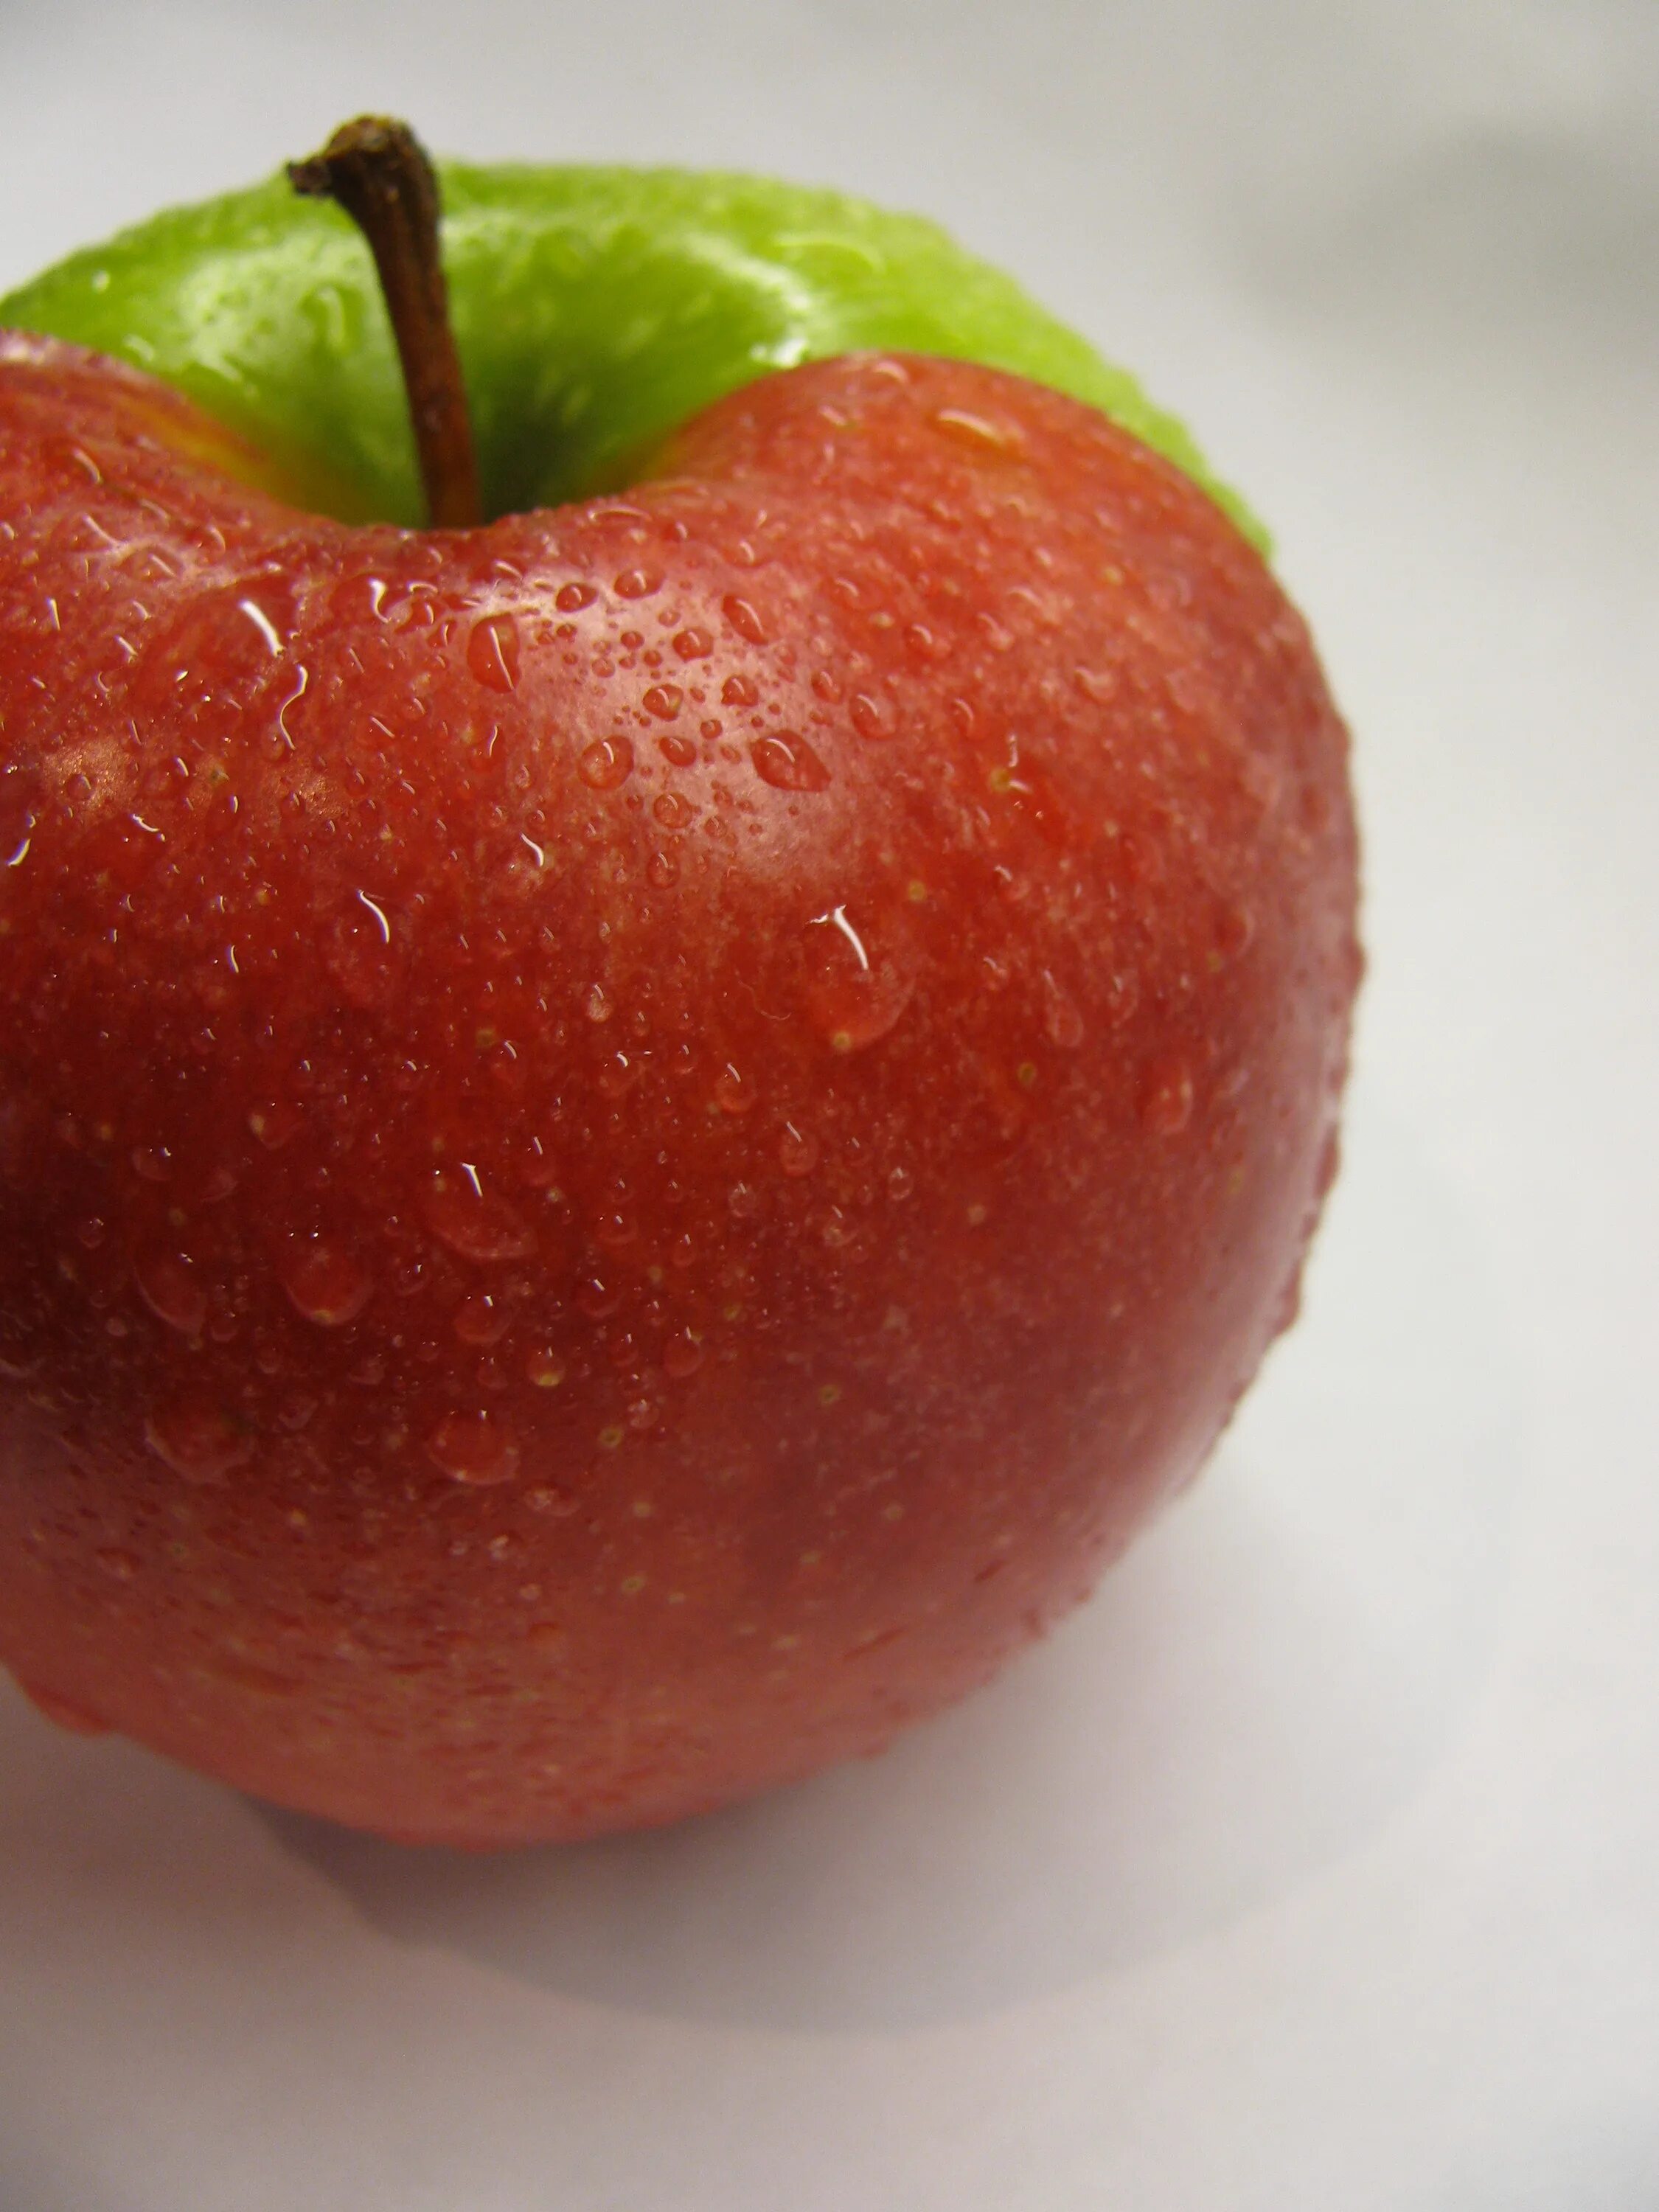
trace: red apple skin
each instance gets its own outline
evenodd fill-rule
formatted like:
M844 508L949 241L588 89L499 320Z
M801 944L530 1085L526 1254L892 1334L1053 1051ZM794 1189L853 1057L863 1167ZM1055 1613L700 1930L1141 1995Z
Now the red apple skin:
M343 526L279 504L228 436L133 373L58 343L11 337L0 357L0 1656L49 1711L127 1735L270 1800L399 1837L484 1846L663 1822L863 1753L978 1684L1085 1595L1139 1523L1195 1472L1293 1303L1303 1253L1330 1174L1358 951L1346 738L1300 620L1256 554L1182 476L1083 405L993 370L925 359L854 356L774 376L714 408L626 495L444 536Z

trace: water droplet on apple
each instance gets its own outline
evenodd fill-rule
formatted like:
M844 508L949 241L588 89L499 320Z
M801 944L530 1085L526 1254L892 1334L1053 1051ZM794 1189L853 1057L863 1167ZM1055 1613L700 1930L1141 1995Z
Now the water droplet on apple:
M756 1186L745 1181L739 1181L730 1188L727 1194L728 1208L733 1218L739 1221L751 1220L758 1215L762 1204L761 1194Z
M216 1484L252 1457L254 1440L246 1428L234 1422L221 1407L198 1399L179 1400L152 1412L145 1424L145 1438L150 1449L183 1480L197 1485Z
M592 605L599 596L596 587L586 582L572 581L562 586L556 596L555 604L558 611L568 614L580 611Z
M581 781L592 790L607 792L619 787L631 775L634 765L633 746L628 737L613 734L588 744L579 756L577 769Z
M1224 908L1217 918L1214 932L1214 954L1216 964L1224 964L1242 956L1252 941L1255 932L1255 916L1249 908L1243 905L1232 905Z
M673 649L681 659L688 661L709 656L713 650L714 641L711 633L699 627L692 627L678 632L672 640Z
M301 1125L302 1116L298 1108L287 1102L268 1100L252 1108L247 1116L248 1127L257 1140L269 1150L279 1150L291 1140Z
M393 946L392 922L385 906L360 889L349 906L330 922L323 948L324 961L330 975L350 1006L365 1012L385 998L398 981L402 957Z
M297 1243L285 1254L278 1267L279 1280L296 1310L306 1319L322 1328L343 1327L356 1318L368 1304L374 1290L373 1276L359 1257L335 1239L319 1236Z
M818 1139L811 1132L800 1130L792 1121L784 1124L778 1139L778 1153L781 1167L785 1174L795 1178L805 1177L812 1172L820 1157L821 1149Z
M134 1278L146 1305L164 1324L192 1339L200 1336L207 1318L208 1295L191 1262L185 1255L164 1249L151 1249L138 1255L134 1263Z
M679 1330L667 1339L663 1347L662 1365L671 1378L680 1380L688 1378L702 1366L705 1358L706 1348L701 1334L688 1327Z
M754 1085L733 1063L726 1062L716 1078L714 1087L714 1101L722 1112L731 1116L741 1116L750 1113L757 1102L757 1093Z
M675 767L684 768L695 765L698 757L696 744L694 739L681 734L670 732L659 737L659 749L665 759Z
M491 1486L510 1480L518 1472L520 1449L511 1430L488 1413L452 1413L441 1421L428 1438L428 1451L437 1467L454 1481L471 1486Z
M886 1179L886 1188L890 1199L898 1202L908 1198L914 1191L915 1180L914 1173L908 1166L902 1163L894 1165L889 1171Z
M550 1390L558 1388L565 1380L568 1364L559 1352L548 1346L532 1348L526 1355L525 1367L526 1378L538 1389Z
M516 688L520 674L520 639L516 620L511 613L498 613L483 618L473 625L467 643L468 666L477 680L486 688L505 693Z
M816 1028L837 1053L860 1050L888 1035L902 1018L914 994L916 977L896 933L884 933L884 942L855 921L843 903L815 918L803 933L805 1006Z
M1017 425L961 409L947 408L936 410L932 416L933 424L952 442L965 451L983 458L1018 456L1025 447L1024 435Z
M680 871L679 860L671 851L659 850L651 854L647 866L647 880L656 888L667 889L678 880Z
M1184 1060L1172 1055L1152 1064L1143 1087L1140 1112L1143 1126L1152 1133L1164 1136L1178 1135L1189 1124L1194 1105L1194 1083L1192 1072Z
M0 767L0 872L21 866L27 857L41 806L42 779L39 766L19 759ZM3 874L0 872L0 887L3 887Z
M485 1191L475 1171L465 1166L456 1172L437 1171L423 1193L422 1211L429 1228L453 1252L469 1260L480 1262L532 1257L538 1248L533 1232L512 1206L498 1195Z
M683 705L684 695L680 688L673 684L657 684L649 688L643 696L641 703L647 713L661 720L672 721L678 716Z
M584 1010L588 1019L596 1024L602 1024L611 1019L615 1011L614 1002L603 983L594 982L589 988L584 999Z
M660 586L662 580L660 574L653 569L641 565L623 571L615 577L613 587L618 597L630 601L653 595Z
M1084 1020L1074 1002L1047 969L1042 975L1043 1028L1049 1042L1062 1049L1073 1049L1081 1043L1085 1032Z
M738 594L727 594L722 601L722 611L733 629L748 642L758 646L767 642L767 633L761 616L750 602Z
M578 1307L589 1319L602 1320L612 1316L621 1306L623 1293L621 1280L613 1277L608 1278L594 1273L586 1276L576 1285L575 1298Z
M464 1298L452 1316L452 1326L458 1340L481 1350L497 1343L507 1332L512 1317L504 1300L484 1294L475 1294Z
M764 782L775 788L791 793L811 793L823 791L831 781L830 771L808 742L794 732L781 731L758 738L750 744L750 751L756 770Z
M685 800L673 792L659 793L653 804L653 814L657 822L665 829L675 831L684 830L694 819L694 810Z
M881 741L892 738L896 729L896 716L890 704L867 693L858 693L853 697L848 708L849 718L857 734L866 740Z

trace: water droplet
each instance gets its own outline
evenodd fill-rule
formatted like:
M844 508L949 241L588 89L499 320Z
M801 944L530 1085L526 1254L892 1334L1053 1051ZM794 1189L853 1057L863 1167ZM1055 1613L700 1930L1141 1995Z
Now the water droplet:
M220 1407L199 1400L181 1400L153 1412L145 1423L145 1437L150 1449L185 1480L199 1485L216 1483L252 1457L254 1439L247 1430L234 1422Z
M613 735L595 741L584 749L577 762L578 774L584 783L595 791L609 791L619 787L631 775L635 763L632 744L626 736Z
M963 410L947 408L935 411L932 417L934 426L954 444L982 458L1018 456L1024 449L1025 439L1018 426Z
M552 1347L540 1346L530 1351L526 1358L525 1370L526 1378L534 1387L549 1390L558 1388L564 1380L568 1370L566 1360Z
M680 688L673 684L658 684L649 688L643 696L641 703L647 713L661 720L671 721L678 716L683 705L684 695Z
M685 768L695 764L698 757L696 742L684 735L670 732L660 736L658 740L659 748L664 757L673 766Z
M831 780L829 769L806 740L793 732L783 731L756 738L749 748L756 770L764 782L777 789L794 793L818 793L827 787Z
M734 630L748 642L758 646L767 642L767 633L761 616L751 603L738 594L727 594L722 601L722 611Z
M520 641L517 623L511 613L499 613L484 617L474 624L469 636L467 650L468 665L475 678L486 688L501 692L510 692L518 684L520 671Z
M324 942L323 957L330 975L349 1005L364 1012L386 997L396 982L401 966L400 954L392 947L392 924L384 907L360 889L350 904L330 923Z
M754 684L747 678L740 674L734 674L726 678L721 692L721 703L730 707L749 708L758 704L759 694Z
M492 1298L483 1291L469 1298L462 1298L449 1322L462 1345L471 1345L480 1352L489 1345L498 1345L514 1321L503 1298Z
M616 575L613 587L619 598L634 601L653 594L660 587L662 580L659 572L641 566L631 568Z
M597 588L588 583L572 581L562 586L556 595L555 605L558 611L567 613L580 611L592 605L598 597Z
M890 738L896 732L896 716L890 704L866 693L854 694L848 708L849 718L856 732L866 740L878 741Z
M757 1102L758 1093L754 1085L733 1063L727 1062L716 1078L714 1087L714 1100L721 1111L732 1116L742 1116L750 1112Z
M618 1050L607 1055L599 1064L595 1075L596 1086L604 1097L613 1101L620 1098L634 1087L643 1073L643 1061L640 1055Z
M699 627L692 627L678 632L672 640L673 649L680 659L688 661L708 656L713 651L714 641L711 633Z
M623 1292L621 1282L614 1278L610 1280L593 1273L577 1285L575 1297L578 1307L589 1319L600 1320L608 1318L617 1312L622 1303Z
M653 815L659 823L667 830L678 831L686 829L694 818L694 810L686 801L673 793L660 793L653 803Z
M854 921L844 904L815 918L804 933L805 1006L815 1025L836 1052L853 1052L873 1043L893 1030L908 1005L915 987L915 977L897 939L879 942Z
M1077 689L1093 703L1105 705L1114 699L1118 689L1116 676L1110 669L1098 670L1079 665L1073 669L1073 678Z
M1178 1134L1188 1125L1194 1105L1194 1084L1191 1071L1184 1060L1172 1056L1154 1064L1143 1087L1140 1113L1143 1125L1151 1133L1166 1136Z
M744 1221L754 1219L761 1209L761 1194L757 1187L746 1182L740 1181L732 1186L727 1194L728 1208L734 1219Z
M1222 964L1238 957L1249 948L1255 933L1255 916L1249 908L1240 905L1232 905L1223 908L1217 919L1214 932L1214 954L1216 964Z
M301 1126L302 1116L299 1109L286 1101L267 1101L255 1106L247 1115L248 1127L257 1140L269 1150L279 1150L289 1141Z
M706 1348L701 1334L688 1327L671 1335L664 1345L662 1360L664 1370L674 1380L686 1379L702 1367L706 1355Z
M157 1185L166 1183L171 1177L174 1164L171 1151L166 1146L134 1147L130 1155L131 1164L136 1173L146 1181Z
M509 1480L518 1473L519 1448L511 1431L495 1418L484 1412L448 1414L428 1437L427 1448L435 1465L453 1480L470 1486L492 1486Z
M811 1132L803 1132L792 1121L785 1123L779 1135L778 1153L781 1166L786 1175L797 1178L805 1177L812 1172L820 1158L821 1149L818 1139Z
M584 1000L584 1010L588 1019L596 1024L602 1024L611 1019L615 1011L614 1002L603 984L596 982L589 988Z
M422 1197L422 1210L429 1229L453 1252L468 1260L480 1262L532 1257L537 1250L535 1236L519 1214L501 1197L485 1192L474 1173L465 1170L460 1173L435 1172Z
M342 1327L358 1317L373 1295L374 1279L368 1269L355 1254L334 1239L319 1236L293 1247L278 1267L279 1279L295 1309L304 1318L321 1327Z
M208 1296L191 1263L184 1255L155 1249L140 1255L134 1263L134 1277L145 1304L159 1320L185 1335L193 1338L200 1336L208 1315Z
M1085 1024L1076 1005L1047 969L1042 975L1043 1029L1048 1041L1060 1049L1072 1049L1079 1045L1085 1034Z
M665 851L656 851L652 854L647 862L647 879L655 888L666 889L678 881L680 872L679 862L672 853Z
M913 1172L908 1165L898 1164L890 1169L886 1178L886 1188L890 1198L896 1201L902 1201L908 1198L914 1191L915 1179Z

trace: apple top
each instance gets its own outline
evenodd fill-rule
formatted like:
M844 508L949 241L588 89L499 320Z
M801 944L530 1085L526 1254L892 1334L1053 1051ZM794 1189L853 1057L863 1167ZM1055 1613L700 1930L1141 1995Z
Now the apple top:
M1237 495L1216 478L1183 427L998 270L964 252L935 225L834 192L732 174L569 166L485 167L441 162L444 264L474 421L486 513L523 510L620 487L666 434L709 403L769 370L871 347L976 360L1069 392L1112 416L1194 477L1264 550L1267 535ZM396 353L368 253L339 210L296 197L283 179L156 216L102 246L79 252L0 301L0 322L118 355L176 386L276 456L319 508L345 519L418 522L423 509Z

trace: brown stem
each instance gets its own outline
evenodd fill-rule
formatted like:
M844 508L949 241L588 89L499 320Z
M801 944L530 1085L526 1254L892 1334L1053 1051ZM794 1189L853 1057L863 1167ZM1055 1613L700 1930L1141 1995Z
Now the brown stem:
M319 155L289 166L288 175L296 192L334 200L360 228L373 253L398 349L430 521L438 527L471 527L483 520L463 377L448 315L447 297L439 248L439 194L431 163L409 126L394 119L365 116L340 126Z

